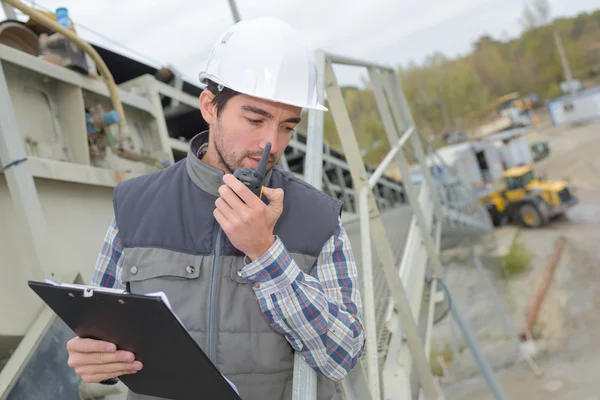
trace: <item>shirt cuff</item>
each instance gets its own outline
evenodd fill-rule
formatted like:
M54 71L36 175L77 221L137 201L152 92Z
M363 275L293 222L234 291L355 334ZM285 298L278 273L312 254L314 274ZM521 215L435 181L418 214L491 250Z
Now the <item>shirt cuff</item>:
M246 265L240 270L240 276L253 286L256 292L263 292L263 294L272 293L277 290L294 282L301 271L294 261L291 255L285 247L282 241L276 235L276 239L272 246L262 255L252 262L248 263L248 258L245 258Z

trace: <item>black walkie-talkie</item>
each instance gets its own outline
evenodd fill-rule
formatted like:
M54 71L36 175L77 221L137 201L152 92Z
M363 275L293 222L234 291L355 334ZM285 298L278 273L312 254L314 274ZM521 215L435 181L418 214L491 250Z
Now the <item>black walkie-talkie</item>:
M255 170L248 168L240 168L234 172L234 176L243 183L256 195L260 198L262 198L263 190L263 183L269 159L271 147L271 143L267 142L259 164Z

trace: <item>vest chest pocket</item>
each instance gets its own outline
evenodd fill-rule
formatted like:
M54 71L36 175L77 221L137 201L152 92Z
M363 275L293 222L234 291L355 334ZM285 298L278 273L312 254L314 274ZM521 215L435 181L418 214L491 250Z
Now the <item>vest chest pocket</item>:
M303 272L309 274L312 270L318 258L310 255L298 253L291 253L291 255L298 266ZM246 265L243 258L241 256L235 263L230 270L230 278L237 283L242 284L249 284L245 279L241 277L241 271Z
M122 282L129 282L132 293L149 293L155 291L164 291L169 298L191 284L202 280L203 272L207 262L207 256L191 255L170 250L154 248L127 248L123 251L124 259L122 267Z

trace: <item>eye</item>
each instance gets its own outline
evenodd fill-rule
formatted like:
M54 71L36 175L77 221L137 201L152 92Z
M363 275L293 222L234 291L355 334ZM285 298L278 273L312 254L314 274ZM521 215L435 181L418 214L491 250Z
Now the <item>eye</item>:
M247 118L246 116L247 121L254 125L260 125L262 122L263 121L259 119L255 119Z

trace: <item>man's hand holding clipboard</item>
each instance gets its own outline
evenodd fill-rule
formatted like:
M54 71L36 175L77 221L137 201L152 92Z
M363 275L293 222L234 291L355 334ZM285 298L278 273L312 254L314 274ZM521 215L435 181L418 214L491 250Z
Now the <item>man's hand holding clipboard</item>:
M121 350L117 350L117 345L99 340L76 337L67 342L67 349L69 354L68 365L81 377L84 382L91 383L97 383L115 378L128 374L134 374L143 368L143 364L139 361L135 361L135 355L131 352Z

